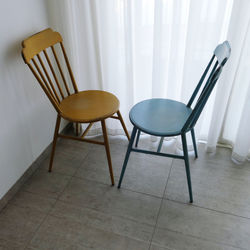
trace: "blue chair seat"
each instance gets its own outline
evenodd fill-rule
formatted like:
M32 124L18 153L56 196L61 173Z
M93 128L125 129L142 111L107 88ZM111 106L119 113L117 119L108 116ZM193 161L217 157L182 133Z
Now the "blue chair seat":
M129 115L131 120L132 124L145 133L157 136L164 136L162 137L170 136L179 135L184 125L192 111L192 109L188 107L184 104L180 102L168 99L162 99L156 98L158 99L153 99L145 100L135 105L131 110Z

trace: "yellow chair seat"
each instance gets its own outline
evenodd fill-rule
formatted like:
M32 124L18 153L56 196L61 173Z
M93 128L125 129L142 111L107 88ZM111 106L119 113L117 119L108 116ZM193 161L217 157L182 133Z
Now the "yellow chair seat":
M112 94L108 92L96 90L89 90L87 91L82 91L71 95L62 100L62 101L59 105L61 112L61 116L66 119L75 122L87 123L102 120L109 117L115 113L119 110L119 100Z

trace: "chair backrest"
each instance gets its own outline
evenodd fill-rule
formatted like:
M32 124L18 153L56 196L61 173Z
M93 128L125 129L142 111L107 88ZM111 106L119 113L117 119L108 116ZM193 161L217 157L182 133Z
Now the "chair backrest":
M231 53L231 49L230 45L228 41L224 41L223 43L218 45L215 49L213 55L199 81L186 107L191 107L202 85L204 85L202 90L197 100L191 113L183 127L181 132L184 132L195 126L196 123L209 97L222 71L223 67L229 58ZM206 78L206 83L205 81Z
M63 99L72 94L79 92L71 69L70 64L63 45L63 40L61 36L58 32L54 32L52 29L48 28L26 39L22 43L22 55L25 62L29 67L32 72L51 102L57 111L60 112L59 104ZM64 72L65 66L68 72ZM70 80L67 81L68 77Z

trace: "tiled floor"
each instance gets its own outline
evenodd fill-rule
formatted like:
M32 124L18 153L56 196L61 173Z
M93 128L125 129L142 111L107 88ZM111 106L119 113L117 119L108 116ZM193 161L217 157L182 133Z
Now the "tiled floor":
M230 150L219 148L215 156L205 153L203 144L199 144L199 157L196 161L190 156L194 198L194 204L188 204L188 196L184 165L182 161L140 154L132 153L120 191L115 187L111 187L104 147L100 146L65 140L60 140L57 147L54 166L52 174L47 172L49 158L47 158L16 195L0 213L0 249L65 249L136 250L197 249L217 250L250 249L250 162L240 166L233 164L230 158ZM119 177L126 150L127 142L125 137L110 137L111 152L116 183ZM144 147L156 149L157 144L152 142L148 137L144 137L139 144ZM174 151L174 141L165 141L164 150Z

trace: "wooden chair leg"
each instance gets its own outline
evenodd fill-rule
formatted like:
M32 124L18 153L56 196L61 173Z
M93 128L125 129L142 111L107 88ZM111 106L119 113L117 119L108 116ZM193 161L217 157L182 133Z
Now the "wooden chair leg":
M76 128L76 136L79 136L79 123L76 122L75 124Z
M158 147L157 152L159 153L161 150L164 138L165 137L161 137Z
M118 188L120 188L126 168L128 161L131 151L132 147L135 137L137 130L138 129L134 126L131 136L131 137L127 150L123 165L119 181Z
M138 147L138 143L140 138L141 130L138 130L136 138L135 147Z
M190 203L194 202L193 201L192 188L191 182L191 178L189 164L189 159L187 145L186 138L186 134L181 134L182 142L184 157L186 172L188 187L189 195L190 199Z
M106 127L105 120L101 120L103 134L105 146L106 152L109 168L110 175L112 186L114 185L114 178L113 174L112 163L110 153L108 138L107 133Z
M50 159L49 170L47 171L51 172L52 170L53 161L54 157L55 150L58 134L59 128L60 126L61 116L59 115L58 114L56 123L55 128L53 142L51 154Z
M125 124L124 122L121 114L120 111L117 111L117 114L122 126L125 133L128 139L129 141L130 139L130 137Z
M198 154L197 149L195 135L194 128L192 128L191 131L193 145L195 154L195 158L198 158Z

